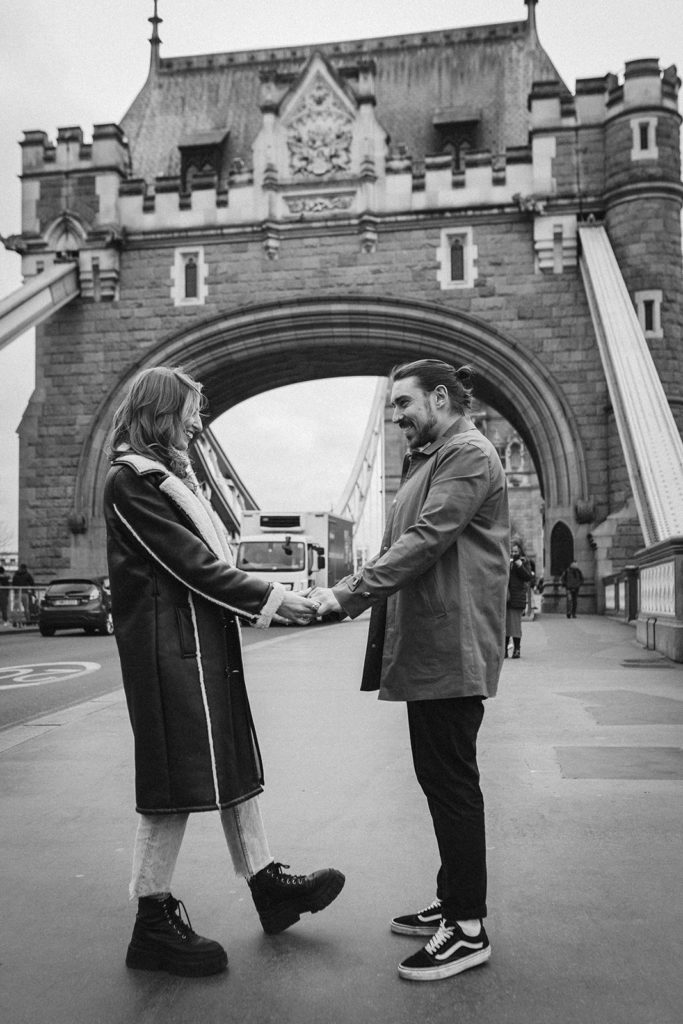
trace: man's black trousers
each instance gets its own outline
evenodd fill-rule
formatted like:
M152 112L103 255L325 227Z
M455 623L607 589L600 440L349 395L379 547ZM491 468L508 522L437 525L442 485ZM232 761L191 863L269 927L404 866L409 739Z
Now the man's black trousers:
M486 917L486 849L484 807L476 756L477 737L484 713L483 699L478 697L408 701L408 717L413 760L416 776L427 798L440 854L441 865L437 878L437 895L442 901L444 916L449 920L476 919Z

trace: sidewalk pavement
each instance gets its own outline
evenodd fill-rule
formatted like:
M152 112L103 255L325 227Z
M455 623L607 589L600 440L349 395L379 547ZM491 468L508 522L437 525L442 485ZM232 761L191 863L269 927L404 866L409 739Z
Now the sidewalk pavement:
M347 885L334 905L276 937L263 934L245 884L232 874L216 814L193 815L174 882L174 893L186 902L194 928L227 946L230 971L205 980L126 970L123 960L134 917L127 890L133 833L131 738L120 692L0 734L0 801L4 838L0 1016L6 1024L387 1024L470 1024L679 1024L683 1012L681 888L681 816L683 668L637 646L632 628L608 619L541 616L524 627L521 660L505 662L499 697L488 704L480 740L480 762L487 805L489 857L489 930L493 951L490 963L439 983L419 984L399 980L395 966L421 942L389 933L390 916L419 909L433 899L436 852L426 806L411 771L404 704L387 704L358 691L367 620L301 630L253 645L246 651L247 677L266 769L264 814L274 856L301 872L332 864L346 873Z

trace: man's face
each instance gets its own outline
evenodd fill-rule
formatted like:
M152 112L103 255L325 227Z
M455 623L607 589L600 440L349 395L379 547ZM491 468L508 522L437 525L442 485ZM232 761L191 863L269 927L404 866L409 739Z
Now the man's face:
M411 450L417 449L435 440L438 435L437 399L436 392L424 393L416 377L409 377L394 382L391 394L391 402L393 409L392 421L402 429L407 442Z
M521 554L519 546L515 544L511 548L511 556L514 561L520 558Z

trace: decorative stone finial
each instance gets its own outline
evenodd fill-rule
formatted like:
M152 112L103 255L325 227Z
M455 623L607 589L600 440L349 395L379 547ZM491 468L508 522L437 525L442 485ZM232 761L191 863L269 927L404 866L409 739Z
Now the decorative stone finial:
M536 6L539 0L524 0L525 5L528 7L528 24L529 32L535 34L536 32Z
M158 69L160 62L160 48L161 40L159 34L158 27L164 20L158 17L157 10L158 0L154 0L154 15L147 20L152 24L152 35L149 41L151 46L150 65L150 73Z

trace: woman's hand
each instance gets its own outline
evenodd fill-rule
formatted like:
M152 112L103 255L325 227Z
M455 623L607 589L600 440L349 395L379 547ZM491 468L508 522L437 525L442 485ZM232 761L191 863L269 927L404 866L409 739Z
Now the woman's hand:
M276 614L289 621L295 622L299 624L308 624L315 618L318 612L319 604L316 600L306 597L297 592L287 591L283 601L278 609Z

